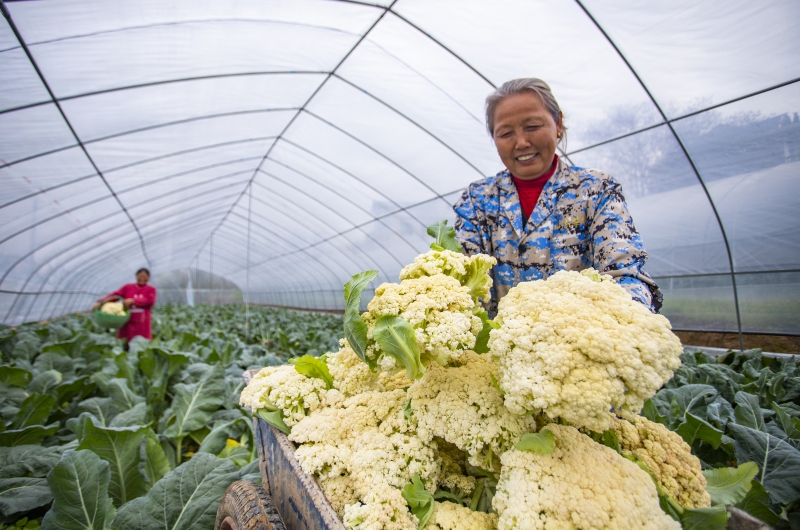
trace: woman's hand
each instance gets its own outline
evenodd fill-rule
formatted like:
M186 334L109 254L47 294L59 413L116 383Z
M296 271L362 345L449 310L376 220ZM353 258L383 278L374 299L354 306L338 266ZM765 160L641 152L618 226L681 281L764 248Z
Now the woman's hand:
M92 306L92 311L93 311L100 308L102 304L100 303L102 302L95 302Z
M134 300L133 298L125 298L123 302L124 307L128 309L132 306L133 306L135 301Z

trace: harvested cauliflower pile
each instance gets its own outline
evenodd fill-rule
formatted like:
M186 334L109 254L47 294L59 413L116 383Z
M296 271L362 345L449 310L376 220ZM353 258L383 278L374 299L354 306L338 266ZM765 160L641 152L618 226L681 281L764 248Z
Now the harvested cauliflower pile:
M123 316L126 314L124 304L120 302L106 302L101 306L100 311L106 314L118 316Z
M520 529L583 528L629 529L633 528L649 530L680 529L681 525L660 509L656 487L649 476L634 463L627 460L611 449L597 443L573 427L550 424L543 429L553 433L555 448L550 454L511 450L502 456L502 470L493 504L500 514L498 528L502 530Z
M519 285L500 302L500 317L492 323L482 306L492 284L488 272L496 259L486 255L464 256L444 222L428 229L438 242L401 271L399 282L378 285L365 313L360 313L361 293L377 275L376 270L359 273L345 287L344 334L339 350L318 358L303 356L288 365L261 369L241 394L241 404L286 434L297 446L295 454L304 472L313 475L348 530L403 530L586 529L613 528L673 529L681 526L660 509L660 494L689 508L709 506L699 462L676 435L631 414L623 421L608 411L634 411L668 379L679 363L680 345L663 317L652 315L609 279L593 273L557 273L548 280Z
M611 427L608 412L613 408L639 413L645 400L654 395L680 365L681 343L671 331L670 323L665 317L651 313L646 307L636 301L610 277L589 269L580 272L560 271L544 281L524 282L511 289L499 303L497 321L501 328L492 332L489 344L492 357L499 361L499 384L505 395L505 404L512 413L543 412L551 419L561 418L572 425L600 432Z

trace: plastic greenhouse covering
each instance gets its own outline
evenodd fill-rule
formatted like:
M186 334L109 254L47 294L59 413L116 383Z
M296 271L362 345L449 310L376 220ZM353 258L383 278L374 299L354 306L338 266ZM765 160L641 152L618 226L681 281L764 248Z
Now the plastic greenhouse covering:
M314 1L38 0L3 3L0 37L0 303L3 321L11 325L87 309L97 297L132 279L137 267L149 266L155 277L184 267L209 272L237 285L250 303L318 309L343 308L342 284L358 271L377 268L380 281L396 281L400 268L429 246L426 225L454 217L452 205L468 184L503 168L484 126L483 100L497 85L520 76L546 79L564 111L570 139L563 156L575 165L605 170L619 180L650 257L646 268L665 292L664 312L676 329L800 334L800 2L793 0L400 0L381 2Z

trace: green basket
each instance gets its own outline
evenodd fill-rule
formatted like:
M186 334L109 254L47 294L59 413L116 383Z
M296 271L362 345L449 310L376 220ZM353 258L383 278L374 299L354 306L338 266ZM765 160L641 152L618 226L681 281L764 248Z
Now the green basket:
M103 328L118 329L125 325L129 320L131 315L129 311L126 311L126 314L121 316L117 315L112 315L104 313L99 308L93 311L93 317L96 323ZM122 300L122 297L117 296L104 301L104 303L115 300Z

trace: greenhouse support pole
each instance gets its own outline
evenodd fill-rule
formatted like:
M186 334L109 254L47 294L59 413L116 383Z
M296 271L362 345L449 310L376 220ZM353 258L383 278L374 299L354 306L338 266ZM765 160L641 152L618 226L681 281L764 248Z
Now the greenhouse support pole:
M246 270L245 293L244 299L245 303L245 325L246 337L248 341L250 337L249 328L249 283L250 261L251 220L252 200L252 184L248 184L248 208L246 254Z
M662 118L663 122L668 128L690 165L709 203L718 224L725 247L727 255L732 285L740 350L744 351L742 324L738 296L734 263L731 248L722 221L712 197L693 159L683 141L645 83L614 41L584 5L581 0L574 0L620 57L646 94Z

